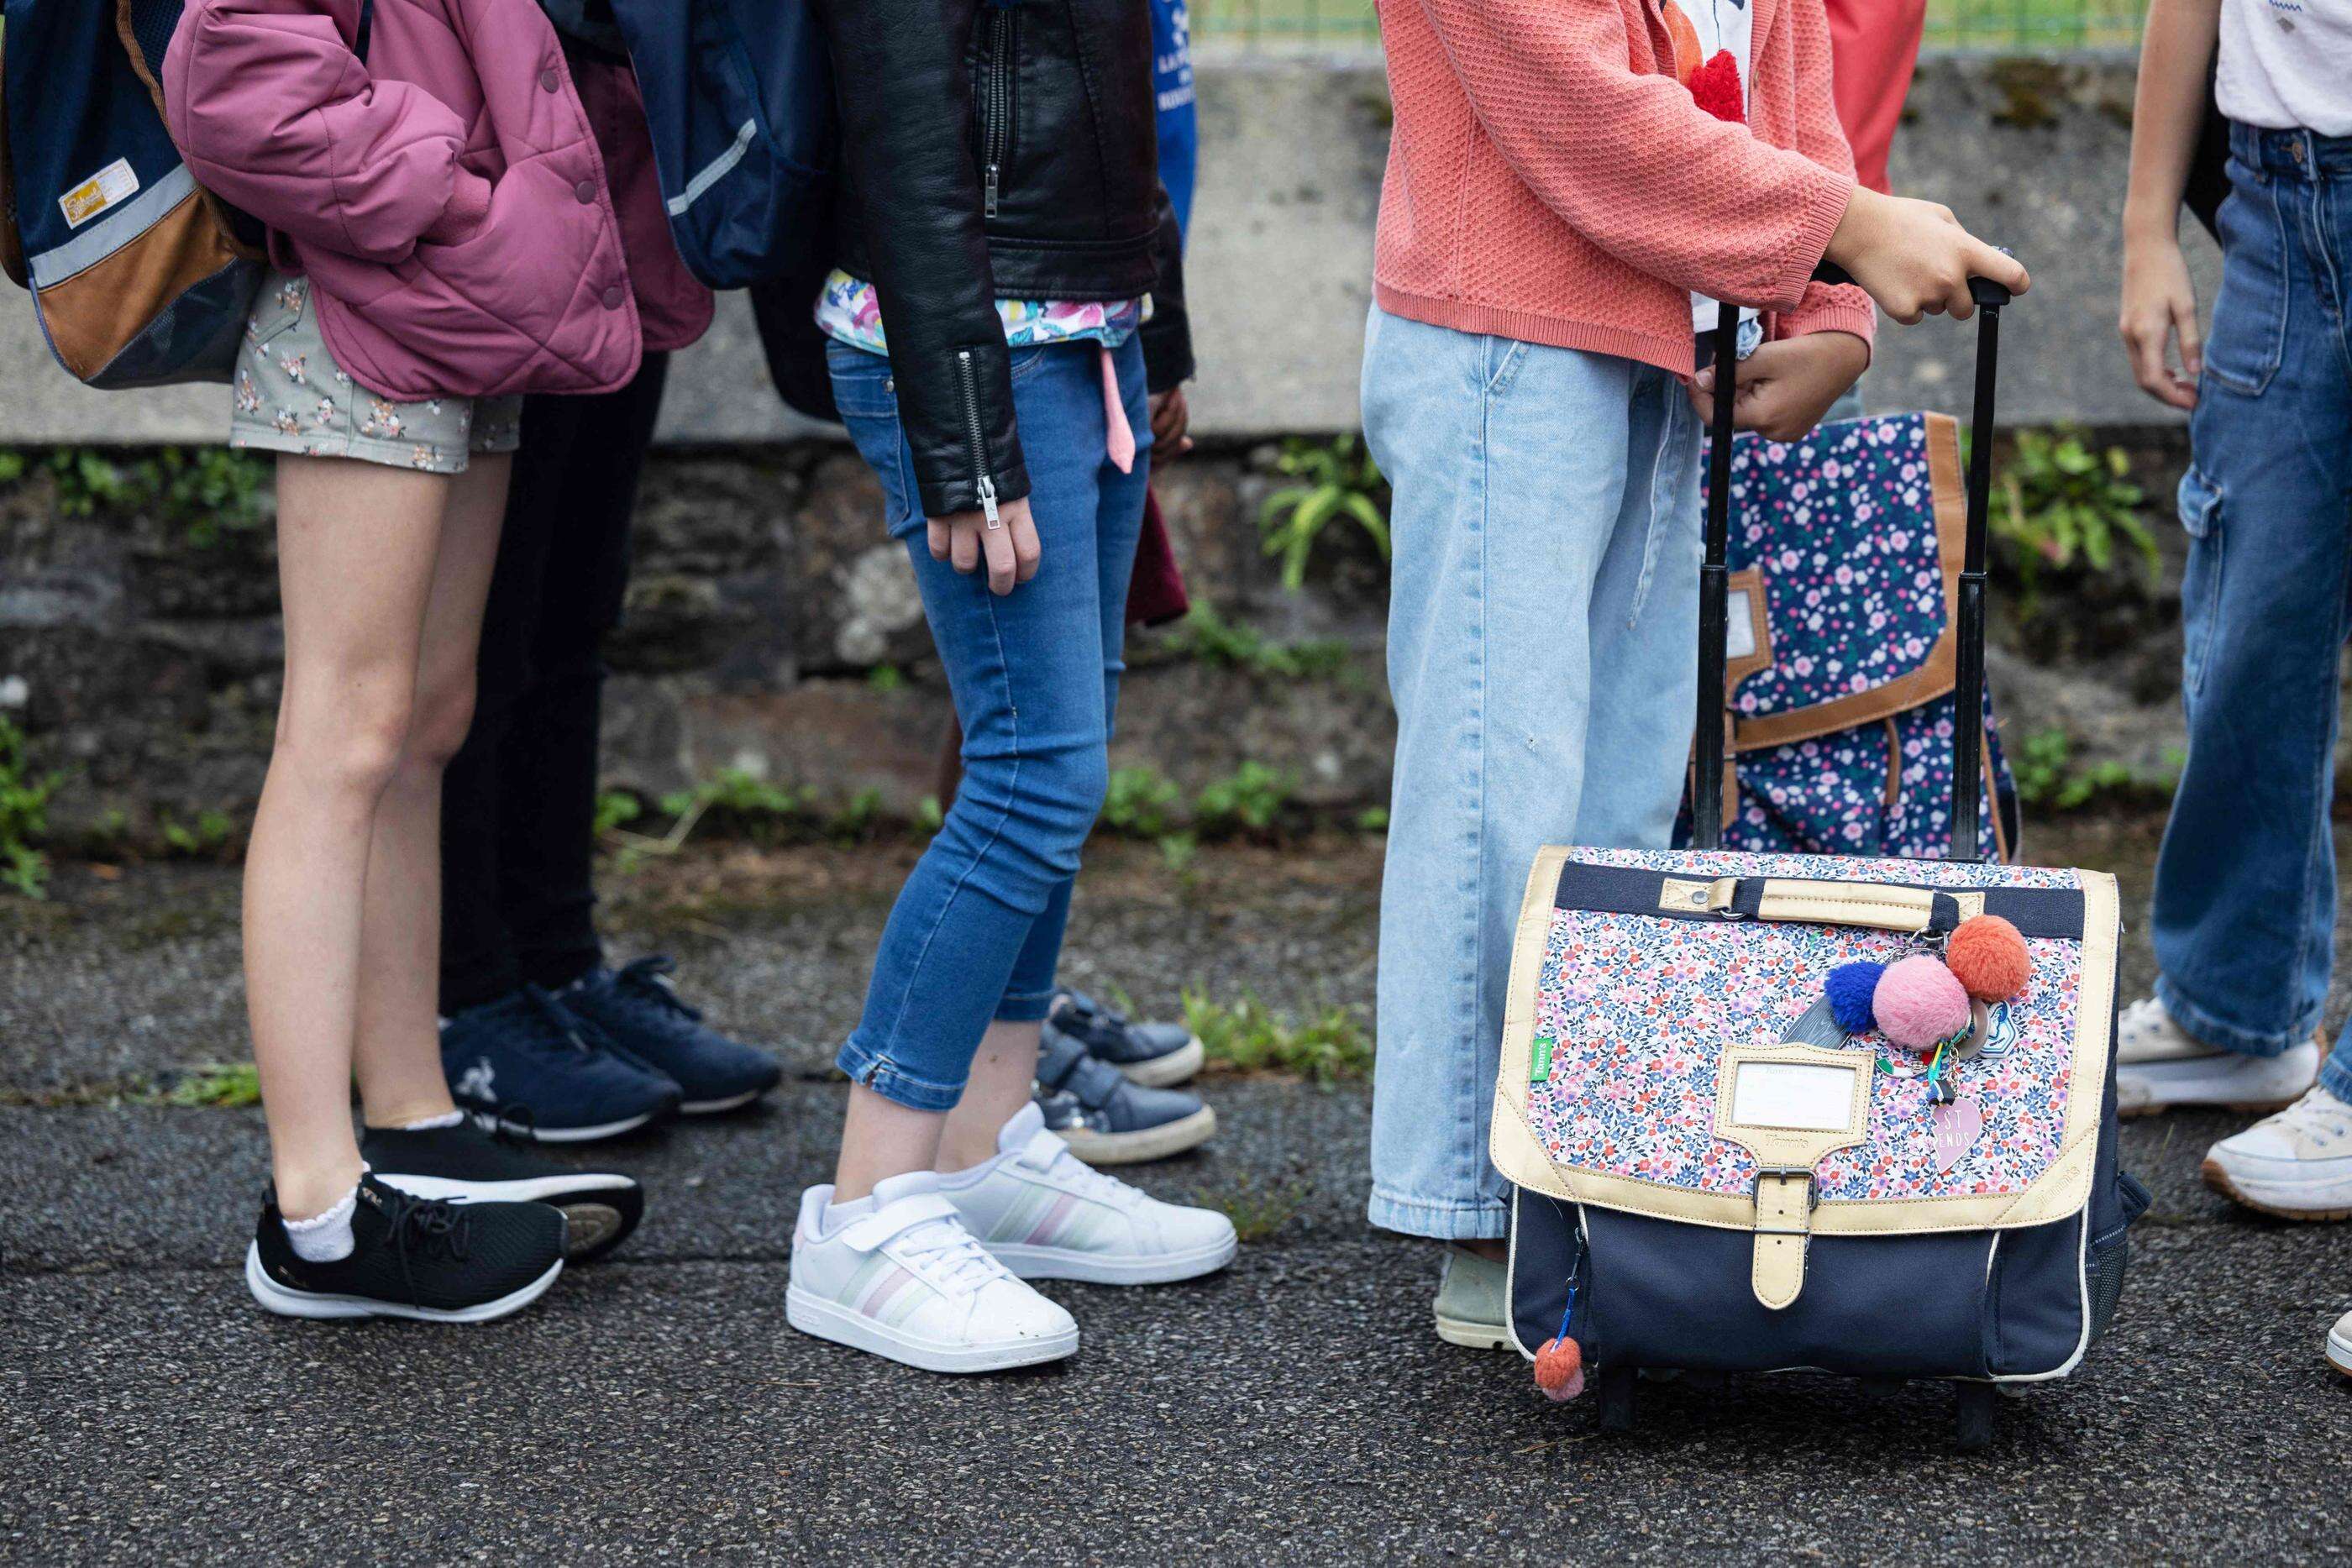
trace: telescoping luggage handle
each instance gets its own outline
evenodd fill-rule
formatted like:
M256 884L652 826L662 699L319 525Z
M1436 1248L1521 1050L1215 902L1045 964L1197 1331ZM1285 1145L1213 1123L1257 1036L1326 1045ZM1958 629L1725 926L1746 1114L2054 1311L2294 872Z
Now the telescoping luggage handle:
M1982 779L1986 561L1990 458L2000 309L2011 300L2010 289L1989 278L1970 277L1969 289L1979 310L1979 332L1967 488L1965 557L1958 587L1952 859L1978 861ZM1722 789L1727 747L1725 683L1728 599L1727 545L1736 372L1738 310L1724 303L1712 335L1717 377L1712 414L1699 634L1699 675L1692 822L1694 847L1711 850L1720 846ZM1822 281L1839 285L1853 281L1842 269L1825 262L1815 275Z

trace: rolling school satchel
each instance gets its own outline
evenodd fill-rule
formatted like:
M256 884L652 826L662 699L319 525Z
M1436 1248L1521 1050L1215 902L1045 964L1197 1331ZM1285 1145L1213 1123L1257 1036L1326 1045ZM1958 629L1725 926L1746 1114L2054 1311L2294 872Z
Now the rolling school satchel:
M1512 960L1490 1153L1514 1188L1509 1270L1510 1331L1547 1395L1572 1398L1591 1381L1604 1430L1631 1426L1637 1372L1814 1372L1953 1381L1962 1446L1990 1441L1998 1386L2067 1376L2106 1326L2123 1285L2127 1228L2147 1203L2145 1189L2118 1169L2112 1061L2119 919L2116 882L2101 872L2000 866L1974 859L1851 858L1717 848L1720 822L1709 812L1678 852L1546 848L1532 867ZM1984 520L2001 289L1979 279L1978 440L1969 475L1964 557L1954 588L1957 711L1983 712ZM1721 787L1730 409L1717 395L1701 607L1696 800ZM1949 807L1955 844L1978 845L1982 790L1959 787ZM1955 737L1956 779L1980 779L1982 730L1963 725ZM1718 363L1728 363L1729 311L1717 332Z

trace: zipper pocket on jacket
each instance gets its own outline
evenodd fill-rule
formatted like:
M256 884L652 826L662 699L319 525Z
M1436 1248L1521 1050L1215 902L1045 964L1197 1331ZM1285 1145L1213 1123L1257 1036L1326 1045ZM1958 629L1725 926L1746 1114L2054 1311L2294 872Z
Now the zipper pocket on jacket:
M967 438L977 479L976 487L987 525L992 528L999 525L998 497L989 470L979 403L976 368L971 350L960 350L956 354L964 402Z
M1013 82L1017 65L1015 13L1010 5L995 5L987 9L987 40L980 97L982 129L984 217L996 217L1003 175L1011 150L1013 110Z

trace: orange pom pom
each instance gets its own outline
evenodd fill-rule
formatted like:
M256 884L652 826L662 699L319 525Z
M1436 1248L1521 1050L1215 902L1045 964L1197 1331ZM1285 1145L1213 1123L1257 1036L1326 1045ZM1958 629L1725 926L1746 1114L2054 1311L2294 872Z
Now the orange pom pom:
M2031 977L2033 963L2025 940L2013 924L1998 915L1979 915L1962 922L1948 937L1945 950L1945 963L1972 998L1990 1003L2010 999L2021 992Z
M1565 1402L1575 1398L1583 1391L1584 1381L1580 1346L1577 1339L1555 1336L1541 1347L1535 1360L1534 1374L1536 1384L1548 1398L1555 1402Z

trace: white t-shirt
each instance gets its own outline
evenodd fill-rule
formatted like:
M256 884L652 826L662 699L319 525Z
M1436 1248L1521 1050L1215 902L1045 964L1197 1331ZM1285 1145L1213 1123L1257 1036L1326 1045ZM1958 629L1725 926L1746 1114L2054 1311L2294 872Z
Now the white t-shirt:
M1749 84L1752 52L1752 0L1675 0L1698 37L1702 61L1711 60L1720 51L1728 49L1737 62L1743 110L1752 101ZM1693 293L1694 329L1701 334L1711 332L1717 325L1718 303L1706 296ZM1742 308L1742 319L1753 319L1759 314L1754 308Z
M2220 15L2217 94L2220 110L2232 120L2266 129L2305 129L2327 137L2352 135L2352 0L2223 0Z

